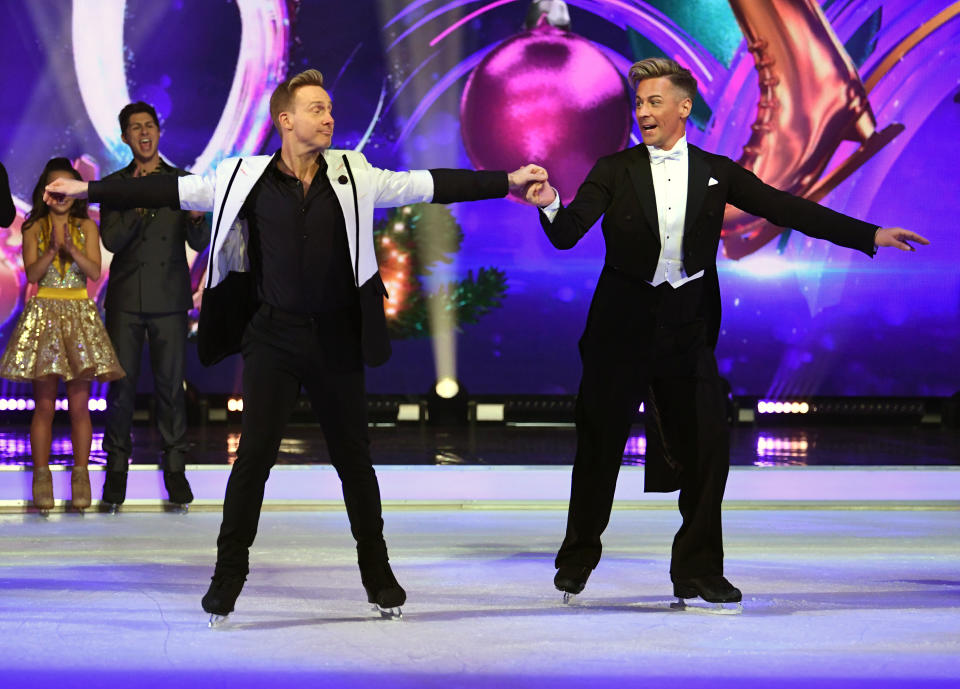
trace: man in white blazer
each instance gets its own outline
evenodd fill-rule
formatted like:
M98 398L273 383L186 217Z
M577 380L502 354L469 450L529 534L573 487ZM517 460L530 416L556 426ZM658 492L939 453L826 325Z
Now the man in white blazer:
M231 612L249 571L249 549L255 537L266 481L301 386L306 390L323 429L332 462L341 478L346 508L357 547L361 578L369 600L387 614L399 614L406 595L391 570L384 539L379 490L369 451L363 365L382 365L391 354L382 303L387 294L379 275L373 240L373 209L420 202L447 203L505 196L508 190L546 179L546 171L531 164L512 173L459 170L388 171L372 167L361 153L330 149L334 125L331 100L319 71L308 70L279 84L271 99L271 115L283 142L276 155L224 159L211 177L169 176L90 182L89 198L118 207L171 207L213 212L213 226L198 344L201 360L208 364L239 350L244 357L242 437L227 486L215 572L202 604L214 624ZM51 194L85 195L86 183L48 186Z

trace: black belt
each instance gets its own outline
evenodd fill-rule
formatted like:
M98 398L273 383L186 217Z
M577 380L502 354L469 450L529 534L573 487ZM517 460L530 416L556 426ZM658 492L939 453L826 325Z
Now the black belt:
M304 326L320 323L338 322L350 316L356 309L352 307L344 307L327 311L311 313L293 312L268 304L262 303L259 309L260 314L272 320L282 323Z

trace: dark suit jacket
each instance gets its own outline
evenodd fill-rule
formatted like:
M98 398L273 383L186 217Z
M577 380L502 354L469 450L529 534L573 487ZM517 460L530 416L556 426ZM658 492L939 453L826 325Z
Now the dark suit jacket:
M876 226L863 222L766 185L753 174L730 159L688 145L689 174L683 245L684 266L687 276L705 270L705 290L713 291L717 311L714 315L717 332L719 328L719 287L716 277L716 261L725 207L728 203L780 226L792 228L810 236L823 239L873 255ZM643 144L600 159L588 175L571 204L561 209L551 223L541 211L541 223L549 239L559 249L570 249L603 216L602 226L606 247L605 266L639 281L652 280L659 259L660 245L658 218L648 152Z
M763 217L777 225L796 229L808 235L862 251L872 257L874 250L873 239L877 226L854 219L809 201L775 189L730 159L689 145L688 193L683 242L684 266L688 276L715 266L725 205L729 203L752 214ZM559 212L552 223L541 213L541 222L551 242L559 249L571 249L601 216L607 252L606 264L634 277L648 281L653 277L659 257L660 245L658 218L648 152L643 144L600 159L588 175L571 204Z
M561 208L551 223L541 211L541 223L550 241L559 249L571 249L601 216L606 249L605 266L594 296L580 349L585 369L596 366L616 376L625 360L638 355L637 340L651 335L638 330L644 319L633 315L638 291L654 276L661 248L657 210L647 147L640 145L598 160L569 206ZM874 255L874 226L773 188L730 159L688 145L688 190L683 242L683 260L687 276L705 271L698 287L702 292L698 316L705 320L707 346L714 348L720 330L720 296L716 260L726 203L779 225ZM650 427L650 419L658 410L648 416L647 490L676 490L675 475L657 463L664 455L658 432ZM698 364L697 375L717 377L714 358L708 355ZM683 445L667 437L666 445Z
M188 212L165 207L148 210L144 213L135 208L123 210L105 203L101 205L101 235L104 246L113 253L105 301L105 309L144 313L169 313L189 310L193 305L190 278L184 242L196 251L202 251L210 241L210 228L206 219L194 223ZM132 179L136 164L132 164L107 176L105 180ZM190 173L162 162L156 175L183 176Z

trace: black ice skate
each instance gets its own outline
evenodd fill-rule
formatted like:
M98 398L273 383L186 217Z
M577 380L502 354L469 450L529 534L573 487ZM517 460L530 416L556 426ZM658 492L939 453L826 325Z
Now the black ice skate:
M560 566L554 579L554 584L557 589L563 592L563 603L570 603L575 595L579 594L583 590L592 571L589 567L575 566Z
M361 566L361 580L367 594L368 602L372 604L374 610L378 610L384 619L402 619L402 613L401 606L405 603L406 593L397 581L388 563Z
M181 471L171 472L164 471L164 484L168 494L169 500L180 513L187 513L190 504L194 499L194 497L184 472Z
M671 604L671 609L684 610L695 610L717 614L738 614L742 612L742 593L722 576L708 576L673 580L674 595L678 598L677 602ZM699 598L714 605L710 607L694 606L688 606L685 599Z
M202 606L204 611L210 614L208 627L214 628L222 624L233 611L236 600L242 590L246 577L235 575L226 575L222 576L214 575L209 588L202 600Z
M103 488L102 499L99 507L100 511L109 513L115 515L119 513L120 507L125 500L128 475L126 471L108 471L104 473L105 478Z

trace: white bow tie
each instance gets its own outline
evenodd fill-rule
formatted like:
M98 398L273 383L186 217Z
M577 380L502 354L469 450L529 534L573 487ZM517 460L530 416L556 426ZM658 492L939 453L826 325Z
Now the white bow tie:
M667 160L671 160L682 161L684 149L679 146L675 146L674 148L668 151L657 148L648 148L650 155L651 164L657 164L662 163Z

